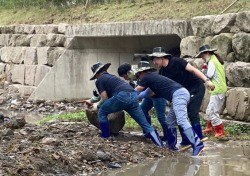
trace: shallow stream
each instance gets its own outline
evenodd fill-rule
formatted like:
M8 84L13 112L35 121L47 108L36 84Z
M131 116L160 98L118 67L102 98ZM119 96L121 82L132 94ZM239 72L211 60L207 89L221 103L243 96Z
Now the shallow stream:
M196 157L191 157L191 150L181 153L178 157L172 158L168 158L148 161L138 165L134 166L129 166L115 171L102 174L102 175L117 176L195 176L250 176L250 141L243 141L245 142L236 141L218 142L206 141L205 143L206 149L202 156Z

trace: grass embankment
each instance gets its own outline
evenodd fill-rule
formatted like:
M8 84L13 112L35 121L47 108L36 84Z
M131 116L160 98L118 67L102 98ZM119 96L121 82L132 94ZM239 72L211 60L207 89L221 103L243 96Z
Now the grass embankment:
M56 121L54 120L63 121L77 121L84 122L88 123L88 122L85 111L79 111L81 112L71 113L60 114L48 116L40 120L38 123L41 124L51 121ZM244 126L239 124L234 124L236 125L229 124L231 125L225 125L224 128L226 134L226 138L229 137L230 139L245 140L250 140L250 130ZM124 128L124 129L136 131L141 130L138 124L126 113L126 122ZM156 129L160 131L162 130L160 125L155 115L154 111L151 111L152 123L152 124ZM206 125L206 123L202 118L201 120L201 124L204 129ZM210 139L215 140L217 140L212 136L214 135L209 135Z
M70 2L77 2L69 4L59 2L66 2L65 0L56 0L52 1L44 0L27 0L23 1L17 0L8 0L9 4L0 3L0 25L23 24L49 24L68 23L72 24L83 23L93 23L130 21L149 20L174 19L188 19L196 16L213 15L217 15L224 11L234 0L121 0L99 1L101 0L89 1L90 3L85 9L85 1L75 0L67 1ZM235 13L250 10L250 0L239 0L223 13Z

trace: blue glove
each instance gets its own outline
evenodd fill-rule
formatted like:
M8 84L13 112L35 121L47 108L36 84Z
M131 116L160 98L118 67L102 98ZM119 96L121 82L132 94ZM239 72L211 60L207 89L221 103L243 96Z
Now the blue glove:
M147 89L143 91L138 95L138 99L141 100L144 98L146 98L150 97L151 93L152 95L152 90L149 88L147 88Z

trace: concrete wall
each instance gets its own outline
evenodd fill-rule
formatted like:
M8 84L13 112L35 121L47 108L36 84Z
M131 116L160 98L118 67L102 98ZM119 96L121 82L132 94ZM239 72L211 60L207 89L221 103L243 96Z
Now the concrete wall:
M178 47L181 39L175 35L167 35L163 36L150 36L142 37L143 36L132 37L74 37L65 53L58 59L54 67L53 67L30 97L30 99L48 99L56 101L63 100L72 100L92 97L92 91L95 86L94 81L88 81L92 75L91 66L97 62L108 63L108 62L112 64L108 71L113 74L117 74L117 69L121 63L126 63L137 64L139 60L134 58L134 53L140 53L144 52L149 53L154 46L164 46L167 48L174 47Z

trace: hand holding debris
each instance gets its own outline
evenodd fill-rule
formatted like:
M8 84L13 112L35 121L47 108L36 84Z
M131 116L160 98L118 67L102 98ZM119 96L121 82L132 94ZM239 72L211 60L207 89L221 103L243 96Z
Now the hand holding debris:
M209 80L208 79L205 83L206 86L208 90L213 91L215 88L214 84Z
M80 102L84 104L83 105L88 109L91 109L93 105L90 101L91 100L84 100Z

